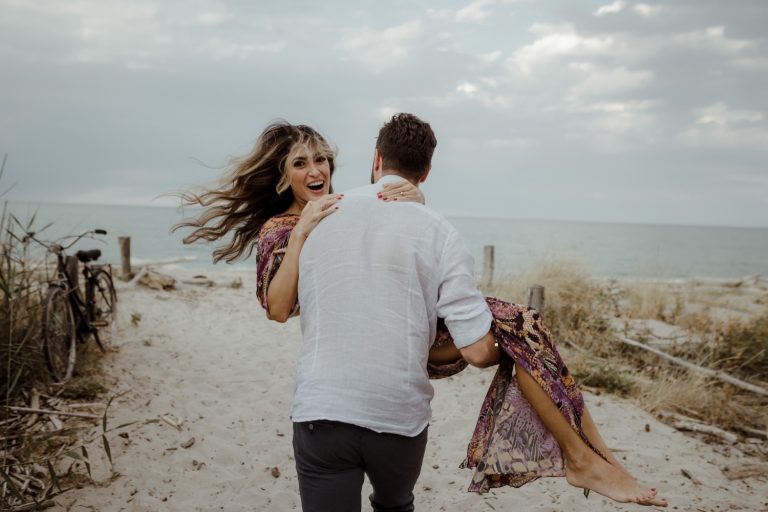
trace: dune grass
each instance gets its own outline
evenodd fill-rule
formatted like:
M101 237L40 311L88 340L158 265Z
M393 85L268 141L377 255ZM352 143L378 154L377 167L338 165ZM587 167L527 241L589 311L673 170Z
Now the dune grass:
M95 399L107 390L93 379L98 365L85 351L81 351L83 362L79 360L74 379L64 385L52 385L42 351L41 332L42 306L47 285L48 269L44 257L31 254L29 245L24 242L24 233L34 230L35 216L23 223L8 211L6 202L0 205L0 429L0 510L15 510L19 507L43 503L86 478L82 472L72 471L77 466L86 471L90 482L91 465L87 446L94 445L104 451L111 464L111 454L107 434L124 426L107 429L107 403L101 419L101 432L91 439L82 439L82 430L91 430L91 425L68 421L52 430L47 417L34 414L13 412L5 406L16 405L27 407L36 401L42 409L50 408L51 399L60 401L68 396L78 400ZM65 474L59 474L56 467L65 457L73 461ZM5 159L0 169L1 179Z
M768 375L768 311L748 319L734 317L722 319L702 308L695 287L655 283L615 283L591 279L583 267L567 262L547 263L531 274L501 279L483 290L486 294L524 304L528 301L526 291L533 283L545 286L546 300L542 315L569 367L581 385L629 397L651 413L675 412L727 429L739 430L742 426L765 431L767 419L767 401L723 383L682 370L654 355L618 342L616 326L629 319L659 320L684 329L685 338L666 347L669 353L703 366L728 372L742 379L765 385ZM707 300L714 300L715 292L707 290ZM687 311L689 303L698 306Z

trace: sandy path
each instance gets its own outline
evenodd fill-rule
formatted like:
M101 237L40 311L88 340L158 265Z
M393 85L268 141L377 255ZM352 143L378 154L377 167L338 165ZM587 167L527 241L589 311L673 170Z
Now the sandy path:
M121 337L118 352L108 355L116 393L126 393L114 402L110 421L112 425L133 420L140 422L127 428L128 440L112 435L114 470L121 474L111 484L72 491L61 497L59 510L136 511L284 511L300 509L292 455L289 413L300 333L297 319L281 325L266 320L255 299L253 274L242 275L245 285L238 290L225 286L237 276L228 272L212 275L219 285L210 289L181 284L175 292L120 288ZM623 400L588 395L588 403L610 446L617 448L639 478L660 488L676 511L768 510L768 483L764 478L729 482L720 469L743 462L737 452L726 458L725 450L679 434ZM588 501L562 479L546 479L519 489L498 489L484 496L465 493L470 472L458 469L492 370L469 372L437 383L429 441L423 472L415 491L419 511L515 510L538 511L641 510L635 505L616 505L594 493ZM109 476L107 460L96 461L93 477L106 482ZM182 422L182 432L157 419L161 414ZM702 482L697 486L680 473L684 467ZM130 324L131 313L142 315L137 327ZM186 450L180 445L194 436L195 444ZM272 467L279 468L279 477L272 476ZM94 447L92 458L102 458ZM174 270L178 278L189 274Z

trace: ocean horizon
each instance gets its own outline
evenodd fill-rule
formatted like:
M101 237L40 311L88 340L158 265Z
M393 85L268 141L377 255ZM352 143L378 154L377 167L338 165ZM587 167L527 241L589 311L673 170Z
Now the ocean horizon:
M719 278L735 278L768 273L768 228L752 227L633 223L596 221L473 217L446 217L456 227L475 259L478 273L482 264L483 246L495 246L495 276L519 275L536 269L544 263L565 261L577 264L596 277L656 279ZM255 266L254 256L234 264L213 264L211 255L216 245L203 243L188 245L182 243L184 229L170 234L170 228L184 217L177 207L158 205L108 205L40 202L6 201L7 209L24 224L35 218L31 230L39 231L47 225L52 224L40 233L41 238L50 240L96 228L108 230L104 241L82 240L72 250L98 248L102 250L104 262L119 263L118 236L130 236L133 262L186 259L178 265L191 268L212 269L252 270ZM196 209L186 208L187 216L191 216Z

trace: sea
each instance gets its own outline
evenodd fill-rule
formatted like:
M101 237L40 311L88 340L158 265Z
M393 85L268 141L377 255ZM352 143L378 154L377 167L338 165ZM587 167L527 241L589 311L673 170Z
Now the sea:
M579 266L592 276L619 279L682 280L693 278L712 279L742 278L759 274L768 275L768 228L719 227L489 218L448 217L475 258L478 274L481 268L485 245L494 246L496 276L514 276L534 271L546 263L565 262ZM18 221L13 228L15 233L36 232L38 238L51 241L97 228L107 230L107 235L81 240L71 250L99 248L102 252L102 260L116 264L120 261L117 237L131 236L131 255L134 263L171 261L189 269L242 271L255 269L255 256L230 265L222 262L213 265L212 252L217 246L206 242L186 245L181 241L186 231L171 232L171 227L185 216L174 207L36 203L8 201L4 206ZM186 210L186 216L192 216L194 211Z

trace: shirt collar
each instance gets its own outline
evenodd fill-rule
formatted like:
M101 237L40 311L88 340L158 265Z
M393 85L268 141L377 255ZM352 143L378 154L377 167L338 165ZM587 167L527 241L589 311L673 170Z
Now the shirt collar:
M376 183L378 185L382 185L390 183L396 183L402 181L407 181L404 177L397 175L393 174L389 174L381 177Z

